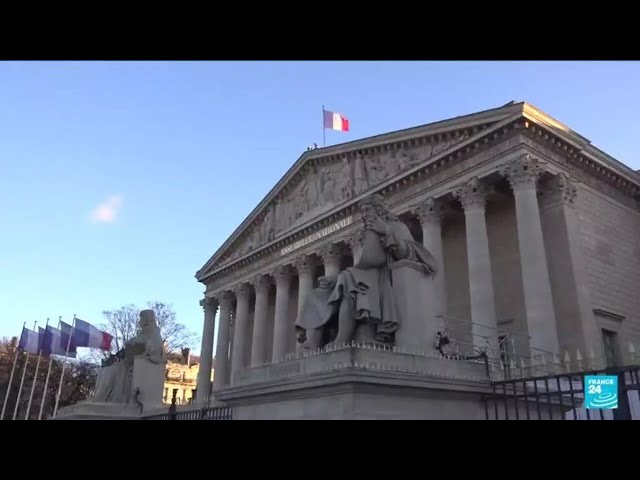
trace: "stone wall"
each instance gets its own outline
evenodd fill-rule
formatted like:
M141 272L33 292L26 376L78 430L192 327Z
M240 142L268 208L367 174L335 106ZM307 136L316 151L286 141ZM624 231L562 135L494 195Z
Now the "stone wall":
M615 200L581 184L575 201L579 217L586 271L593 308L625 318L616 320L613 316L608 320L597 314L596 319L599 328L615 328L616 324L620 330L620 342L625 344L630 339L637 341L640 336L640 213L624 206Z

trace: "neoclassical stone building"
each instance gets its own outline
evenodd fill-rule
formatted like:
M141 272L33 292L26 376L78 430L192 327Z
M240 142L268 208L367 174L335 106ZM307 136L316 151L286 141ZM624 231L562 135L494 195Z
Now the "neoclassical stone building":
M247 367L281 360L297 349L293 324L303 300L321 274L334 274L352 264L353 236L359 227L358 201L376 191L439 261L437 310L445 319L459 319L466 324L472 339L512 332L519 350L573 356L579 351L601 357L616 357L629 341L640 338L640 174L593 146L591 142L530 104L511 102L501 107L409 129L305 152L195 276L206 286L200 372L209 372L212 355L217 358L213 391L233 383L234 374ZM206 400L211 387L208 374L198 379L198 400ZM216 312L219 323L217 346L213 346Z

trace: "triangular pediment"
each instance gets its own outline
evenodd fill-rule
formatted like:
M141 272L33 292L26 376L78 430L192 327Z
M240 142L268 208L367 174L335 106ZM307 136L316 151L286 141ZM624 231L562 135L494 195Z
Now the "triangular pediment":
M378 185L451 149L480 132L509 117L522 112L524 103L511 102L501 107L434 123L324 148L317 149L305 152L262 201L195 276L199 281L212 272L258 250L312 219L374 188Z

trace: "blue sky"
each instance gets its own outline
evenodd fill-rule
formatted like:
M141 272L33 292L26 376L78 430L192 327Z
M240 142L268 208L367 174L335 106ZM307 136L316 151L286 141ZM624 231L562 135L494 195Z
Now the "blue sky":
M102 323L102 311L133 303L141 306L151 299L173 304L179 320L200 336L203 315L198 304L204 289L194 278L195 273L312 142L322 143L321 105L350 119L351 133L326 131L329 145L499 106L513 100L527 100L591 140L596 146L635 169L640 169L638 142L640 99L640 62L82 62L2 62L0 70L0 337L19 334L22 324L60 316L69 321L74 314L93 323Z

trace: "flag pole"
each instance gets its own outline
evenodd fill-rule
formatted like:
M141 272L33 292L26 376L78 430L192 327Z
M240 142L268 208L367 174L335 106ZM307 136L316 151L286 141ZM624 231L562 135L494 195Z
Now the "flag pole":
M42 398L39 411L38 420L41 420L42 418L43 411L46 400L47 392L48 385L51 371L53 359L53 354L51 351L49 354L50 361L49 359L49 364L44 386ZM60 330L61 316L59 316L59 320L58 327Z
M12 368L6 394L4 399L2 411L0 415L0 420L3 420L6 409L7 404L9 395L11 388L18 357L20 351L19 344L19 339L15 346L16 350L15 354ZM24 322L23 327L23 331L26 326L26 322Z
M27 409L25 416L25 420L28 420L31 408L32 403L39 370L39 366L41 361L42 351L42 341L39 341L40 344L38 349L39 351L38 358L34 375L32 382L31 390L28 404ZM49 318L47 318L45 328L45 332L49 322Z
M327 146L326 145L326 130L324 122L325 112L325 108L323 104L322 107L322 117L323 135L323 147Z
M55 407L54 408L53 416L54 418L57 414L63 381L65 371L66 367L67 358L69 351L70 347L71 339L73 335L75 326L76 314L74 314L72 324L71 331L70 331L66 349L65 354L65 361L64 361L60 379L60 381L56 397Z
M15 405L12 419L15 420L17 415L20 400L25 377L28 363L29 359L29 353L27 350L26 354L24 367L21 380L19 389L18 394ZM34 327L33 332L36 329L37 321L34 322Z

